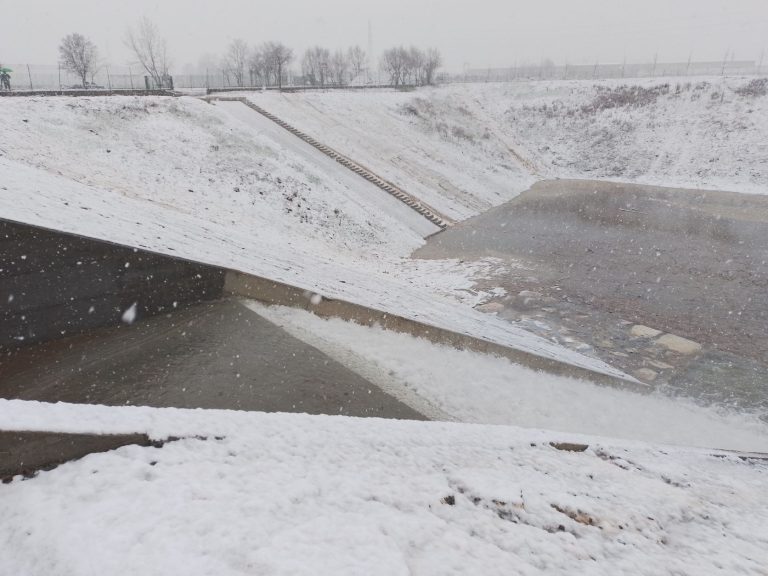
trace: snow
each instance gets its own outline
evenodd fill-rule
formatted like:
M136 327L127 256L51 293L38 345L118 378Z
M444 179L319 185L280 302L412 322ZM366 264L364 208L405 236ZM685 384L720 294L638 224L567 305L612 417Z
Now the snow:
M247 307L357 372L390 394L432 419L489 424L503 424L568 432L592 434L670 444L750 451L768 451L768 427L758 416L700 406L690 400L653 393L645 394L597 385L582 380L545 374L517 365L506 359L436 344L417 337L335 319L322 319L304 310L282 307L268 307L255 302L246 302Z
M366 165L459 221L512 198L541 178L605 179L684 188L702 188L761 194L768 193L768 96L747 96L739 93L753 78L690 78L583 81L549 81L448 85L410 93L385 90L359 92L251 93L250 99L291 124ZM621 86L635 87L659 94L632 98L620 105L593 109L601 95L621 92Z
M335 179L360 195L364 195L369 210L375 213L382 211L398 221L408 226L411 230L424 237L439 231L438 227L389 194L385 194L373 184L355 174L309 144L298 138L262 115L255 112L240 102L223 101L212 103L234 117L244 126L259 134L265 135L285 149L294 152L304 163L314 167L316 172L333 175Z
M133 303L131 306L124 311L121 317L122 322L130 325L135 321L137 312L137 303Z
M246 94L253 102L296 127L373 170L450 218L462 220L508 200L529 187L536 180L510 153L505 144L469 113L463 101L455 101L460 93L456 87L435 89L427 88L414 93L385 90L314 92L290 94L264 93Z
M0 486L0 544L3 554L0 574L50 575L141 574L233 575L238 574L444 574L759 574L768 562L768 508L764 496L766 464L700 450L665 447L509 427L280 414L69 405L0 400L0 417L10 429L58 428L81 432L146 432L155 438L182 437L159 448L128 447L89 456L28 480ZM556 450L550 443L566 441L590 444L584 453Z
M245 229L262 228L268 221L281 235L302 237L338 249L382 247L397 254L406 253L422 243L420 236L402 223L404 219L379 211L371 218L372 207L368 181L349 181L346 169L320 166L264 134L251 130L237 119L196 98L66 97L62 98L5 98L0 107L6 120L0 150L3 157L96 189L141 200L223 226L237 225Z
M191 98L104 98L3 99L0 108L9 120L0 155L0 217L238 270L296 286L328 298L340 299L619 377L624 374L596 359L589 358L466 306L467 295L455 295L435 286L463 286L476 268L456 266L454 261L416 266L406 256L424 241L417 233L367 200L370 194L351 189L324 169L242 123L222 109ZM419 268L432 271L422 282Z
M126 447L69 463L31 479L0 486L0 575L99 574L530 574L762 574L768 564L768 505L765 498L767 462L715 451L586 436L575 431L712 447L766 451L766 428L748 416L716 412L687 402L596 386L578 380L541 375L499 358L444 347L404 335L313 316L305 312L253 305L255 309L432 416L478 423L392 421L308 415L48 404L0 399L1 429L86 433L145 433L154 439L181 438L158 448ZM256 120L244 120L238 107L209 105L190 98L28 98L0 100L6 122L0 147L0 216L248 272L304 288L312 300L335 297L618 376L618 371L470 308L484 300L473 281L488 275L497 262L411 261L406 256L422 243L422 229L387 198ZM251 95L265 106L454 217L465 218L514 196L540 176L592 176L688 186L716 186L743 192L765 191L765 99L739 100L733 89L740 81L726 79L726 96L717 103L712 82L700 100L663 95L644 107L567 116L596 97L594 86L567 82L453 87L409 93ZM588 443L581 453L557 450L551 442ZM629 141L615 137L626 122ZM675 148L683 136L692 153ZM641 151L636 159L625 153L632 145ZM321 108L323 122L305 111ZM550 117L555 99L565 103Z

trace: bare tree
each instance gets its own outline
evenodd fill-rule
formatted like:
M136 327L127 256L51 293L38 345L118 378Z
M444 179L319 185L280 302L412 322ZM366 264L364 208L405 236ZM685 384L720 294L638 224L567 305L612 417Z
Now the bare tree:
M360 46L351 46L347 52L347 58L352 76L354 79L359 78L366 68L367 54Z
M224 69L227 74L231 74L234 79L237 86L240 87L244 86L244 82L246 70L246 66L248 57L248 44L243 40L239 39L235 39L229 46L224 59Z
M396 86L401 85L425 85L434 83L436 70L442 65L442 57L437 49L431 49L425 52L414 46L407 48L401 46L387 50L382 54L381 67L389 76L390 83Z
M330 63L331 74L334 82L337 86L342 86L347 83L347 79L349 67L347 58L343 51L337 50L331 58Z
M435 80L435 73L442 65L442 55L437 49L433 48L426 51L424 63L425 83L429 85L433 84Z
M407 51L406 62L406 66L405 70L407 82L413 85L420 85L424 83L424 65L425 57L422 51L412 45Z
M155 85L161 87L167 85L169 65L166 40L160 34L156 25L144 16L139 22L136 29L128 28L125 45L134 53L138 62L152 79Z
M248 58L247 65L250 78L250 82L252 86L262 85L266 85L268 80L267 71L266 60L262 46L253 48Z
M78 33L72 33L63 38L59 47L61 62L62 66L67 70L77 75L81 82L83 88L88 88L88 78L95 74L97 62L97 50L95 45L89 39Z
M382 54L380 66L389 77L391 85L398 86L404 83L406 76L405 74L407 65L408 55L407 50L402 47L395 47L387 50Z
M263 47L269 70L275 80L274 84L282 88L283 75L287 66L293 59L293 50L279 42L268 42Z
M327 80L330 64L330 53L328 49L317 46L306 50L302 59L302 72L312 86L324 86Z

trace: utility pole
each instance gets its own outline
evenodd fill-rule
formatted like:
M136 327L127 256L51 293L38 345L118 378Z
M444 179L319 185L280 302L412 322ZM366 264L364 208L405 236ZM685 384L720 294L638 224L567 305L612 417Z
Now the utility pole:
M374 56L373 51L373 41L372 26L370 18L368 21L368 65L367 82L369 85L372 81L373 60Z
M29 81L30 91L33 91L33 86L32 81L30 68L28 64L26 66L28 71L28 75Z

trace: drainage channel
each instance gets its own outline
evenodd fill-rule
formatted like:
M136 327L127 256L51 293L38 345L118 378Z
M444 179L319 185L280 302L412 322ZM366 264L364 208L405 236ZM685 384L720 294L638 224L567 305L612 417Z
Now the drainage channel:
M214 97L210 100L231 101L240 102L278 125L376 186L402 202L440 228L445 229L455 223L450 219L444 216L392 183L377 175L369 169L338 152L332 148L320 142L245 98L241 97Z

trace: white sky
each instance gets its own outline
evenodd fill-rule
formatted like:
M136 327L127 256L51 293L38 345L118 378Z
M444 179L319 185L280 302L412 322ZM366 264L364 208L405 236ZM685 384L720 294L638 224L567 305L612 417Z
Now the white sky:
M395 44L414 44L441 48L447 69L456 71L465 67L500 67L549 58L558 63L618 63L626 56L628 62L649 62L657 52L659 61L685 61L691 53L694 60L722 60L726 51L737 59L756 60L768 49L768 0L289 0L0 0L0 61L9 64L56 64L58 43L63 35L76 31L92 38L106 61L114 65L126 64L130 57L123 44L126 27L145 14L156 22L168 41L174 67L179 73L187 63L197 64L204 54L221 54L230 40L239 36L253 44L268 40L282 40L300 54L308 45L319 44L334 48L357 44L367 49L367 21L373 22L374 53Z

